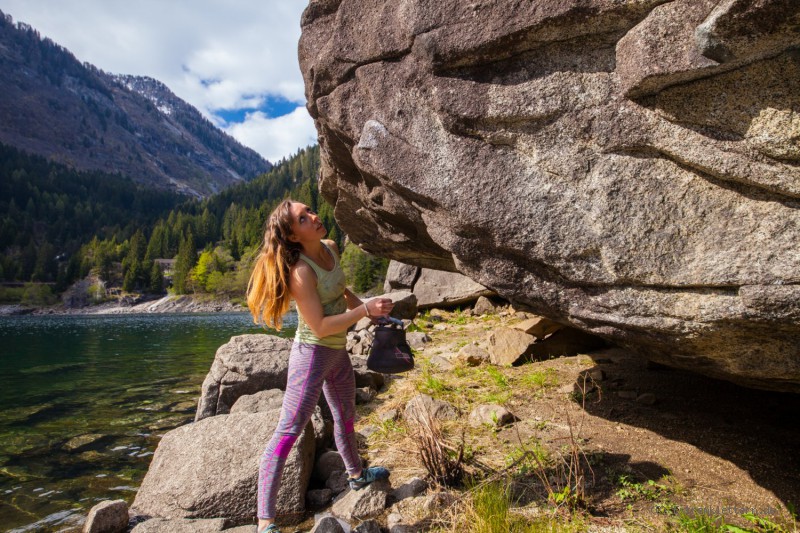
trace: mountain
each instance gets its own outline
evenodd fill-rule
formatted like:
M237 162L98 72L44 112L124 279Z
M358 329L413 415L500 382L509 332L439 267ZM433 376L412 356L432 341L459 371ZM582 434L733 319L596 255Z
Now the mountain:
M0 142L78 169L126 175L141 183L198 197L204 197L267 171L273 166L254 151L245 147L217 128L193 107L173 94L165 85L151 78L108 74L90 64L79 62L68 50L45 38L27 24L14 22L12 17L0 11L0 108Z

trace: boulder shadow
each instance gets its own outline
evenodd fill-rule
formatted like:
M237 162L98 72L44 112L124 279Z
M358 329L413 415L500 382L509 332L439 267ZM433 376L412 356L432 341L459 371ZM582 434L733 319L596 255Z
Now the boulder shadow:
M800 394L751 389L691 372L654 364L621 349L613 348L588 354L596 365L581 374L601 378L594 383L599 388L583 405L587 413L614 423L622 423L651 431L667 439L690 444L703 452L732 463L747 473L756 485L771 492L784 504L800 505L800 455L800 427L797 422L800 405Z

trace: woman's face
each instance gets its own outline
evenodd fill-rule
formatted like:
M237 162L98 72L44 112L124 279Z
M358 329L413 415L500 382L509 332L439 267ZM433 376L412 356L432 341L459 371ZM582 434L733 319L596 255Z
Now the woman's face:
M301 243L319 241L327 232L326 228L322 225L321 221L317 215L311 208L300 202L292 202L290 209L293 221L291 227L292 233L290 240Z

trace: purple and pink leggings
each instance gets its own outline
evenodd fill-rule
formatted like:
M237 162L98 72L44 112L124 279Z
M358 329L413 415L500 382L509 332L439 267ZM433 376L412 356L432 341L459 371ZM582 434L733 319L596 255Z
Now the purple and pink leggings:
M258 487L258 519L274 519L277 496L285 461L294 443L312 416L322 390L334 417L334 437L337 448L343 459L346 469L351 476L360 473L361 467L354 431L355 393L355 377L347 350L294 342L289 359L287 386L283 401L280 421L260 460Z

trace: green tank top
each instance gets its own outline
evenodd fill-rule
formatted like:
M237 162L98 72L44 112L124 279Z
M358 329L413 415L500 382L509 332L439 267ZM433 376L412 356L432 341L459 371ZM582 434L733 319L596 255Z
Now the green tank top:
M322 243L323 247L329 252L334 261L334 267L329 271L325 270L304 254L300 254L300 258L306 262L314 271L317 277L317 290L323 309L323 316L329 316L344 313L347 309L344 293L346 287L344 274L341 268L338 257L326 244ZM294 342L318 345L338 349L346 347L346 330L320 338L316 337L298 310L298 324Z

